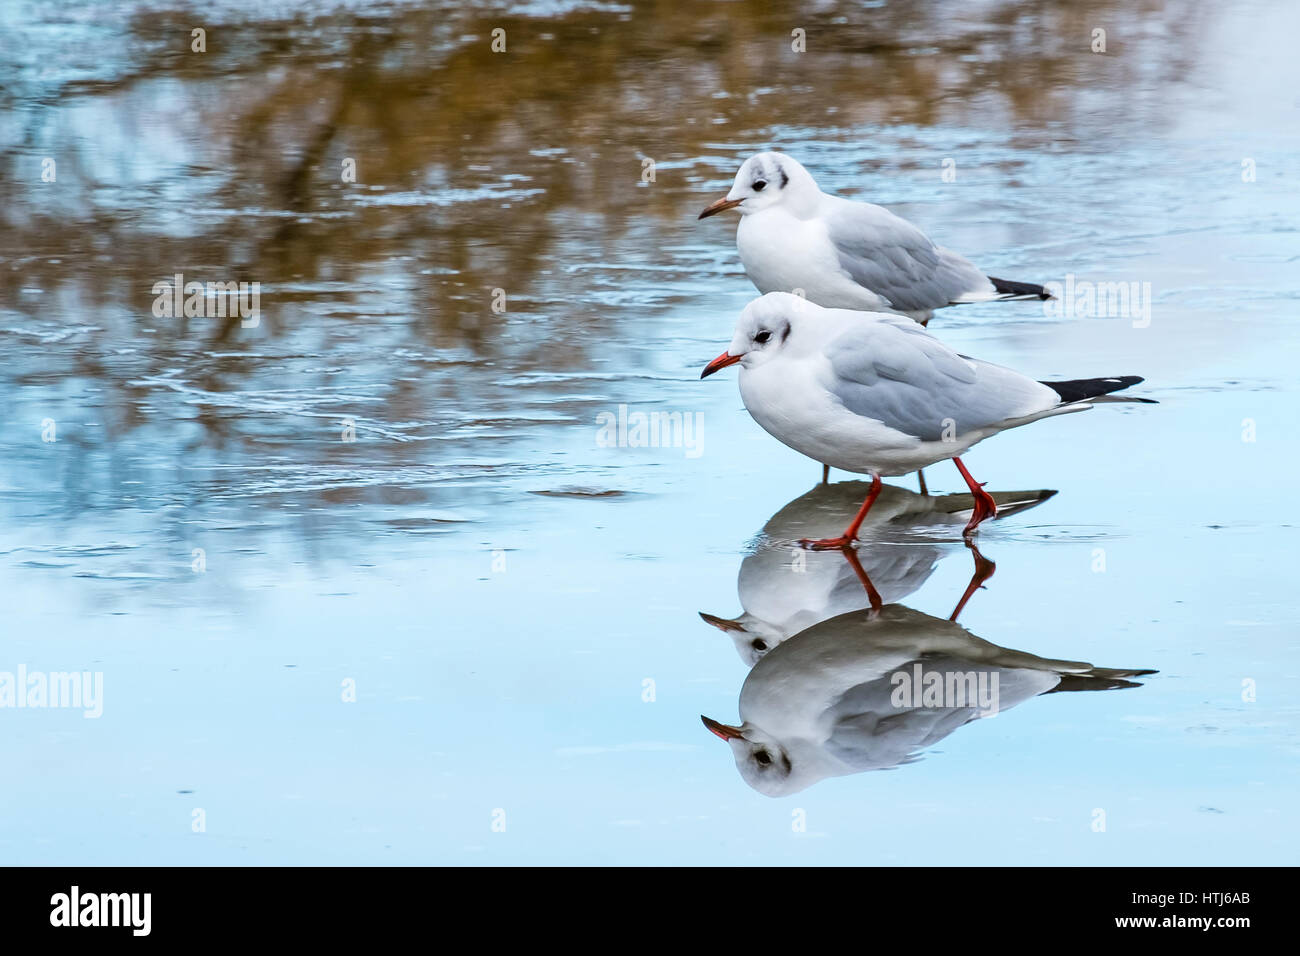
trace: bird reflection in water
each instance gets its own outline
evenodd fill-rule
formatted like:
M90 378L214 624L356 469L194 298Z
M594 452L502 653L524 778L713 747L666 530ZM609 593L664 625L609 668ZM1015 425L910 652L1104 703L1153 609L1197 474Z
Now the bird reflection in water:
M701 618L731 636L742 659L749 667L789 637L836 615L870 606L870 594L861 581L865 574L885 604L896 603L923 586L943 555L963 547L958 533L974 509L973 497L967 493L932 496L885 484L859 532L863 545L853 553L860 570L839 551L810 551L797 546L799 539L826 536L856 511L869 483L860 480L819 486L780 509L762 528L762 546L743 560L738 579L738 593L743 610L736 618L726 618L702 612ZM1057 493L1049 490L993 493L1001 521L1042 503Z
M744 613L732 619L700 615L732 637L743 660L752 666L739 694L740 725L729 725L703 716L705 727L728 744L742 777L755 790L772 797L794 794L825 778L907 764L969 721L994 716L1038 695L1067 691L1108 690L1141 686L1128 678L1156 673L1150 670L1097 668L1085 662L1050 659L992 644L966 631L956 620L972 596L994 573L995 566L971 543L910 534L925 527L959 526L974 505L970 495L924 496L886 485L860 548L817 554L786 546L817 524L842 521L844 509L854 509L858 481L847 486L821 486L780 510L764 528L765 545L743 562L738 585ZM947 619L936 617L896 603L921 586L946 552L968 549L974 560L972 578ZM995 493L1002 517L1040 504L1054 491Z

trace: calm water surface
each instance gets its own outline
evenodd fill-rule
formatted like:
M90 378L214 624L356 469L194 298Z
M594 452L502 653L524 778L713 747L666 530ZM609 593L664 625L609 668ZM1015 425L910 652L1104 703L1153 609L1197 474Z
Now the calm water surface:
M1294 593L1300 129L1297 9L1285 2L814 4L794 15L755 4L573 3L302 5L174 2L0 6L0 670L103 672L103 711L1 709L0 859L7 863L1295 863L1300 654ZM1032 505L980 529L979 554L997 569L949 624L977 565L951 515L960 499L921 499L903 478L864 540L859 562L889 608L868 622L858 573L839 554L799 556L790 542L853 513L859 486L815 490L816 466L768 438L745 414L731 372L698 381L753 293L734 252L734 221L694 219L755 149L786 148L831 191L887 204L998 276L1150 283L1151 319L1049 317L1033 302L941 311L930 327L957 349L1046 378L1138 373L1159 405L1106 407L1002 435L966 458L989 489ZM1003 712L963 727L903 728L880 753L838 741L860 773L822 773L821 755L797 751L799 790L773 796L698 719L731 723L771 686L792 722L831 702L869 716L870 696L799 662L817 639L864 673L888 661L978 660L1004 677ZM155 317L153 287L173 277L260 282L260 321ZM620 409L700 416L695 447L603 447L597 420ZM1045 659L1159 673L1037 696ZM944 463L927 473L939 496L964 487ZM193 27L206 28L207 53L190 52ZM792 28L807 30L807 53L790 51ZM506 29L507 53L490 51L493 28ZM1089 50L1096 27L1108 31L1105 55Z

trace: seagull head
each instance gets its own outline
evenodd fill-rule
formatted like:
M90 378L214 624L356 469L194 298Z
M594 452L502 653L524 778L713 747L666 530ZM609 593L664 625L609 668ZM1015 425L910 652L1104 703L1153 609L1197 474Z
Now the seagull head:
M747 666L752 667L771 650L788 637L778 629L746 612L735 618L729 619L699 611L701 619L727 634L733 641L738 654Z
M770 796L781 796L804 788L800 785L791 791L792 765L788 755L778 742L772 739L759 728L750 726L747 722L739 726L727 725L701 715L704 726L713 734L728 744L743 779L754 789Z
M727 725L701 715L704 727L728 744L741 776L752 789L769 797L781 797L800 792L819 780L844 772L834 766L835 760L820 755L820 749L809 741L797 740L793 746L787 746L762 729L746 721L738 726Z
M800 212L814 203L820 192L812 177L804 167L787 155L773 152L764 152L752 156L743 163L728 194L704 209L699 216L700 220L735 207L743 215L749 215L779 204L789 204L795 212Z
M706 366L700 375L702 379L729 365L740 363L745 369L754 368L777 357L785 349L800 315L821 308L801 297L790 293L771 292L750 302L740 316L729 348Z

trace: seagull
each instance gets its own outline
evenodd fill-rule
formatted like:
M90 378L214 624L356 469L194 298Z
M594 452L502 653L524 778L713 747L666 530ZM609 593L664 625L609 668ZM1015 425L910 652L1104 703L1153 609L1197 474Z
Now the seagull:
M794 546L801 535L834 533L853 515L867 490L866 482L850 481L832 485L819 485L783 507L766 523L759 537L761 544L741 562L736 588L743 612L733 619L700 612L700 618L730 636L742 661L751 667L780 643L823 620L870 605L872 592L864 588L861 576L868 575L877 596L887 603L896 603L922 586L954 543L936 538L908 534L916 529L941 527L968 520L975 503L968 492L929 497L886 483L860 533L871 536L871 546L861 550L857 567L842 557L846 552L802 552ZM1032 508L1056 494L1053 490L991 492L1003 516Z
M739 697L740 725L729 725L701 716L705 727L728 744L744 781L757 791L773 798L797 793L825 778L895 767L919 759L918 752L932 747L967 722L1001 713L1033 697L1052 692L1119 689L1142 686L1126 678L1153 674L1151 670L1096 668L1085 662L1048 659L993 644L972 635L959 625L897 604L845 613L798 633L757 662L745 679ZM909 683L930 684L932 674L939 674L946 693L933 700L919 691L911 698L899 696L900 687Z
M741 214L736 243L747 274L760 292L797 292L822 307L897 312L926 325L936 309L958 304L998 300L1052 299L1043 286L988 277L961 255L936 245L917 227L880 206L843 199L822 192L807 169L787 155L764 151L744 161L727 196L704 208L699 220L736 207ZM923 472L917 472L922 494L928 491ZM829 482L829 466L823 466L822 483Z
M736 243L747 274L761 293L797 291L820 307L903 314L925 325L937 308L976 302L1053 298L1042 285L991 278L962 256L937 245L916 226L877 205L852 201L821 192L810 173L789 155L764 151L744 161L728 194L705 208L698 217L702 220L734 207L741 214Z
M959 457L976 443L999 432L1048 417L1087 410L1095 403L1120 401L1149 402L1153 400L1109 395L1143 381L1138 375L1040 383L1015 371L956 353L916 323L897 315L824 308L789 293L771 292L751 302L740 315L730 347L703 368L701 379L733 364L740 364L739 387L746 408L761 427L787 446L828 466L871 476L871 490L842 536L801 542L815 550L850 547L882 487L881 477L902 475L951 458L975 499L975 507L963 533L970 536L984 520L997 515L996 502L973 478Z

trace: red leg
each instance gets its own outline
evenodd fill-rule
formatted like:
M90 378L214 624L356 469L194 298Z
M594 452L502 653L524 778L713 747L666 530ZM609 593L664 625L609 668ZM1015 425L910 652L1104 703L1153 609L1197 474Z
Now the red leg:
M823 473L822 484L828 484L830 467L829 465L823 464Z
M917 474L918 474L920 493L925 496L929 496L927 485L924 476L923 470L918 470Z
M829 550L850 547L855 540L858 531L862 522L881 490L882 484L879 475L873 475L871 489L859 511L843 535L839 537L818 540L804 539L799 542L801 546L815 550Z
M883 605L882 598L870 580L860 562L854 549L850 548L843 548L842 553L851 566L866 590L873 611L879 611Z
M995 570L995 564L982 556L982 555L972 542L968 539L965 544L973 553L975 565L971 580L949 619L955 622L958 616L971 597L993 574Z
M975 500L975 507L971 518L963 531L964 536L974 532L980 523L988 518L996 517L997 512L996 505L992 497L972 477L958 457L953 457L953 461L967 484Z

